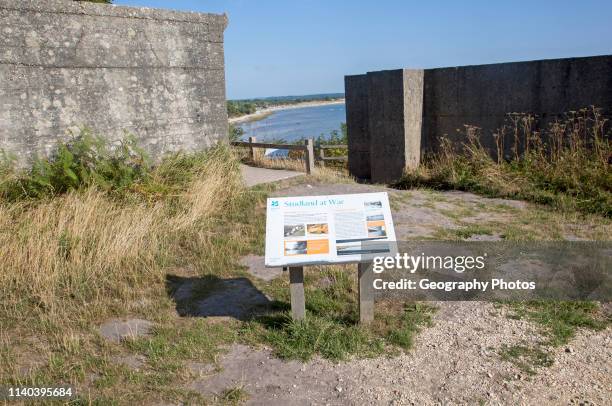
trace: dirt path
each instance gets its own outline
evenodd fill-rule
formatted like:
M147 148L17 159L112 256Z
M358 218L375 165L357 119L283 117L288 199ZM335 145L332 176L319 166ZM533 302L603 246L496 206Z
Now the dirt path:
M318 358L306 363L295 361L285 362L276 358L266 349L255 350L241 345L232 345L219 361L222 372L193 381L188 387L206 394L220 393L223 389L239 386L249 393L248 404L261 405L312 404L399 404L403 405L460 404L612 404L612 341L610 329L597 332L580 330L569 346L563 346L553 350L554 364L546 368L539 368L534 376L528 375L509 362L501 360L499 352L504 345L535 342L541 338L537 326L527 321L508 318L505 309L483 302L439 302L433 326L425 329L418 335L414 347L409 353L396 356L336 363ZM455 192L397 191L378 186L354 184L297 184L274 192L277 196L340 194L385 190L389 192L398 239L430 237L474 224L494 225L502 231L497 233L473 234L469 239L498 239L521 224L521 232L546 233L557 233L568 238L588 238L594 226L560 221L543 230L541 224L528 224L530 206L522 202L483 198L472 194Z
M303 175L304 173L294 171L278 169L272 169L250 166L242 164L240 166L240 170L246 186L249 187L265 183L275 182Z

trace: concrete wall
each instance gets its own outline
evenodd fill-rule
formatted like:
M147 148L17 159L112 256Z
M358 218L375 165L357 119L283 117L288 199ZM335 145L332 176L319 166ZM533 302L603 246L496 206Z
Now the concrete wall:
M420 157L424 151L437 149L439 136L446 136L458 144L464 140L464 124L474 125L482 128L482 143L489 148L494 148L493 133L503 125L508 113L516 112L536 114L540 128L545 128L550 121L562 117L563 113L592 105L602 108L609 115L612 111L612 56L593 57L560 59L435 69L370 72L363 76L369 78L367 96L365 92L358 93L361 97L347 98L346 103L349 146L353 135L355 111L364 111L363 104L370 106L367 117L358 117L363 128L368 128L369 134L357 134L359 139L370 139L370 164L352 158L349 149L349 168L355 176L369 178L379 183L395 180L404 168L417 165ZM398 120L388 115L403 108L407 113L403 125L397 125ZM388 158L383 167L376 167L375 154ZM346 81L345 94L357 94L350 86L352 82ZM385 74L389 81L382 83L374 78ZM403 97L398 98L397 94L407 89ZM422 85L418 85L419 72L422 76ZM401 71L406 74L402 75L390 73Z
M113 140L121 138L125 131L133 133L154 157L169 151L202 149L227 138L227 120L224 69L223 34L228 21L224 15L185 13L161 10L132 8L59 0L0 0L0 148L16 154L24 160L36 153L49 153L58 139L67 137L67 131L84 125Z

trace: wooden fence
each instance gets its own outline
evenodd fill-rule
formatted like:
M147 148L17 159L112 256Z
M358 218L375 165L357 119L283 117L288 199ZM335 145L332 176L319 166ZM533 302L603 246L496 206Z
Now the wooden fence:
M338 149L342 148L346 149L347 145L342 144L334 145L318 145L316 146L319 150L319 156L317 160L315 157L315 144L313 139L306 139L303 144L283 144L261 143L256 143L256 137L249 137L249 142L240 141L232 142L231 145L234 146L245 147L249 148L249 155L251 159L254 159L254 148L265 148L280 149L304 151L305 170L307 174L311 174L314 170L315 161L319 161L322 166L324 166L326 161L347 161L348 157L346 156L326 156L324 152L327 149Z

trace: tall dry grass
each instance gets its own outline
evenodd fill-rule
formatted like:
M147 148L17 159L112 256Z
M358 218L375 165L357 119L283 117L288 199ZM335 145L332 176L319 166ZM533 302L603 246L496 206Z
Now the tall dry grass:
M608 217L612 217L612 144L610 138L610 126L597 107L567 113L564 119L551 122L545 129L538 129L535 118L528 114L509 114L507 124L494 133L495 151L482 146L479 128L466 125L465 139L459 146L442 137L438 153L425 157L420 167L414 170L408 170L396 186L403 188L422 186L444 189L466 190L492 196L522 199L549 205L562 210L578 210L583 212L600 214Z
M169 185L162 199L149 190L120 199L93 186L40 201L1 202L0 210L0 320L9 324L43 316L48 320L73 319L83 317L87 320L102 318L140 296L148 289L163 289L166 263L180 252L181 239L185 234L196 233L214 217L230 207L243 188L236 159L226 149L219 149L206 155L182 187L173 188L173 184L180 184L178 178ZM168 172L181 172L180 159L175 163L163 165L152 175L152 180L159 176L168 177Z

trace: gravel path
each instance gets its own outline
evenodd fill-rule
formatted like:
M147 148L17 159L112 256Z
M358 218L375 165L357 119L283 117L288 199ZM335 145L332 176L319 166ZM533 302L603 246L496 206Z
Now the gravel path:
M596 333L584 331L573 340L571 354L560 347L554 354L555 362L552 367L540 369L535 376L527 376L508 362L500 360L498 353L502 343L507 345L538 339L535 327L526 321L509 319L490 303L474 302L440 303L434 326L424 330L417 337L414 349L410 353L391 358L359 360L335 364L323 359L315 359L306 363L278 360L267 349L257 350L234 344L220 360L222 370L219 374L193 382L190 388L210 395L231 387L241 386L250 396L247 404L264 405L311 404L315 405L338 404L378 404L417 405L452 404L588 404L605 405L611 403L612 383L612 342L609 330Z

